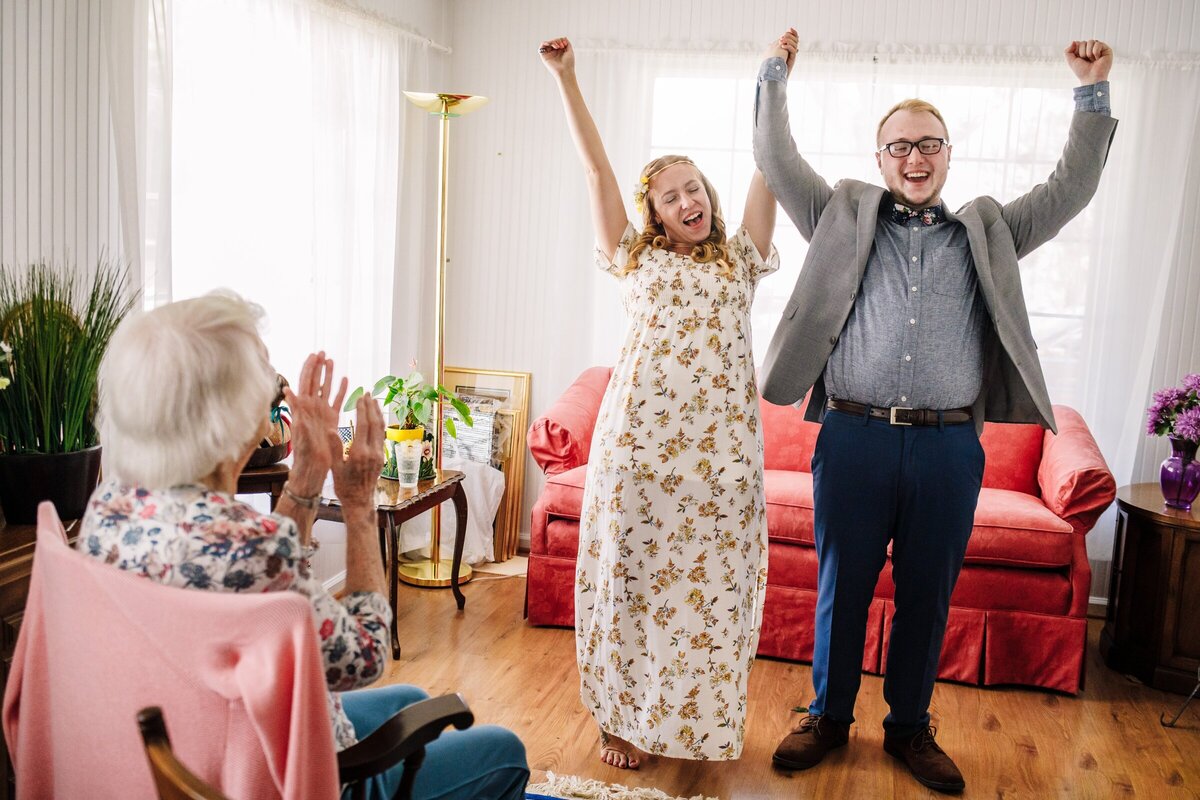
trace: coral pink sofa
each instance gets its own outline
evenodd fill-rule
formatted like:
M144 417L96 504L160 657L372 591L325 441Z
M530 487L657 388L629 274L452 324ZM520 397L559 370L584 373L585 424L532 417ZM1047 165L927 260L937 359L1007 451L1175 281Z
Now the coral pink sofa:
M952 601L938 678L976 684L1020 684L1076 693L1083 684L1087 605L1091 578L1084 537L1115 496L1115 482L1083 418L1070 407L1054 406L1058 435L1034 425L986 424L982 436L986 465L972 536ZM804 421L800 409L761 402L765 452L765 482L769 543L768 583L758 655L811 662L818 565L813 540L811 455L820 425ZM586 370L531 427L527 439L533 457L546 474L548 481L533 510L526 607L529 624L573 626L573 583L584 482L595 421L611 369L596 367ZM889 561L881 573L870 610L862 669L879 674L885 668L894 589Z

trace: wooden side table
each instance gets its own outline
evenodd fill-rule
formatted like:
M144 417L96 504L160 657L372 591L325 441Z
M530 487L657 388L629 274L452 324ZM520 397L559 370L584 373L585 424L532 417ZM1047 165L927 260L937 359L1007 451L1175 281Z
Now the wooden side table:
M1200 509L1187 512L1165 506L1159 484L1147 483L1121 487L1117 493L1118 516L1114 544L1113 567L1105 625L1100 636L1100 651L1109 667L1133 675L1152 687L1185 694L1195 686L1200 665L1200 619L1195 610L1200 607Z
M270 509L274 511L290 473L290 467L283 462L263 467L245 469L239 476L236 493L241 494L257 494L266 493L270 494Z
M420 481L415 489L401 489L397 481L380 478L376 490L376 497L381 554L387 571L390 590L390 603L393 613L391 628L392 657L397 660L400 655L397 619L398 614L399 550L398 532L402 522L417 516L447 500L453 500L456 513L456 537L450 573L450 585L459 610L465 607L465 598L459 586L459 573L461 566L468 510L462 472L441 470L433 480ZM323 497L317 511L317 519L343 522L341 506L335 498Z

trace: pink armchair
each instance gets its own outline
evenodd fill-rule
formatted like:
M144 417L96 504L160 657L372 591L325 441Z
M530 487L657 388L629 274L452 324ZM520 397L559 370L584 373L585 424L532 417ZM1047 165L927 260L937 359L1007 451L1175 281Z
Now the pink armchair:
M1068 406L1054 406L1058 435L1032 425L986 425L981 439L987 460L972 536L952 602L938 677L975 684L1022 684L1075 693L1083 686L1087 604L1091 577L1084 537L1115 496L1115 481L1082 417ZM811 661L816 590L816 557L813 540L811 455L819 425L805 421L799 409L762 403L769 548L768 585L758 654L799 661ZM573 626L573 585L582 495L595 421L611 369L596 366L584 372L531 427L528 438L531 453L548 478L533 511L526 612L531 625ZM881 573L870 612L862 669L879 674L885 667L894 589L889 561Z

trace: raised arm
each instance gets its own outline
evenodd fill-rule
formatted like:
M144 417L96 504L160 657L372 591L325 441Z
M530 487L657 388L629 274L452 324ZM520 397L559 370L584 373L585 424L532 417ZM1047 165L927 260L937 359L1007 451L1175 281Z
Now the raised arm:
M812 237L821 214L834 192L801 156L791 134L787 105L787 80L795 61L798 39L795 29L790 29L769 45L759 72L755 103L753 145L756 164L763 175L767 186L806 240Z
M761 257L766 260L769 256L776 219L776 199L769 189L761 172L755 169L748 192L742 222Z
M556 38L542 43L538 50L543 62L556 81L561 95L570 131L587 178L592 216L597 242L607 258L613 258L628 222L619 187L596 126L584 100L575 75L575 53L567 38Z
M1112 49L1104 43L1096 40L1072 41L1064 50L1066 61L1081 84L1075 90L1076 111L1073 117L1062 156L1046 181L1003 207L1002 214L1012 233L1018 257L1024 256L1051 238L1089 203L1097 188L1116 126L1110 115L1110 100L1107 80L1112 62Z

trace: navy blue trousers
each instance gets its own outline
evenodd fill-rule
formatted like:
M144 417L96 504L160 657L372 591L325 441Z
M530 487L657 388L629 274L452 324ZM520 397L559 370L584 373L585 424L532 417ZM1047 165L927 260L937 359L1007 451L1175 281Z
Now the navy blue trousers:
M883 693L891 711L882 725L892 735L915 733L930 723L928 710L938 666L950 601L969 540L984 467L984 454L972 423L922 427L894 426L884 420L829 410L815 445L813 460L815 542L818 555L818 591L812 676L816 695L809 712L851 724L860 679L868 608L891 541L895 601Z

